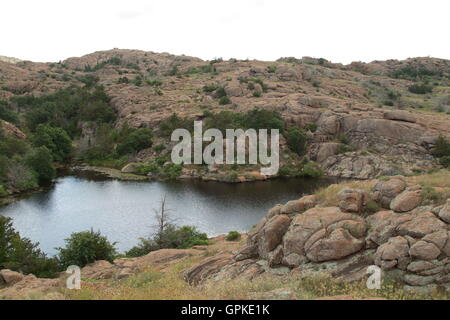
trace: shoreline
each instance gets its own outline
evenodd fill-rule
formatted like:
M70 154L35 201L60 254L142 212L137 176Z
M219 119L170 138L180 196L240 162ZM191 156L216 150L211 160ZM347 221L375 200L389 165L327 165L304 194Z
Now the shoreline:
M36 193L44 191L51 188L55 183L56 179L63 177L68 175L81 176L84 174L92 174L100 178L122 181L143 182L185 181L191 181L212 182L230 184L235 184L270 181L280 179L324 179L344 181L349 179L327 176L325 175L318 178L298 177L284 177L276 176L250 180L240 180L230 181L225 179L225 176L213 176L209 177L195 176L190 176L182 175L174 179L169 179L153 178L146 176L130 173L126 173L122 172L118 169L96 166L84 165L61 166L58 167L58 174L57 178L46 186L42 186L35 189L8 195L4 197L0 197L0 208L4 207Z

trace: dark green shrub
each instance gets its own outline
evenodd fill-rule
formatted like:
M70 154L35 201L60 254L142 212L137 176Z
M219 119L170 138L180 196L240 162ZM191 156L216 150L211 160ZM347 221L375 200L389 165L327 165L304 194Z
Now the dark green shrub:
M133 131L121 142L117 146L117 153L120 155L124 155L134 153L146 148L151 147L152 143L152 130L145 128L141 128Z
M357 148L355 148L355 147L344 144L340 144L338 148L337 153L340 154L348 152L352 152L357 150Z
M350 142L349 138L344 134L343 134L338 137L338 141L343 144L349 144Z
M304 133L300 128L296 126L292 126L286 131L285 135L289 148L293 151L300 155L304 154L306 150L306 147L307 137Z
M428 186L424 186L426 187L423 187L421 193L423 204L439 203L443 200L442 196L443 198L442 194L437 191L433 188Z
M35 133L32 139L33 140L33 144L37 147L45 146L51 152L52 156L55 161L64 161L68 160L71 154L72 150L72 143L70 138L64 130L60 128L57 128L46 125L40 124L37 128Z
M270 73L275 73L277 68L276 66L268 66L267 68L267 72Z
M19 139L8 137L3 137L0 141L0 155L2 155L6 157L11 158L15 156L21 156L29 152L30 148L29 144L25 141L21 139Z
M39 183L46 182L50 181L56 177L56 171L52 163L53 160L51 152L44 146L36 149L33 154L30 155L26 160L27 165L32 169L33 169L37 176Z
M241 234L239 232L235 231L230 231L227 235L225 239L227 240L225 241L236 241L240 239L241 238Z
M379 211L380 209L380 207L377 202L376 202L372 200L368 201L365 207L365 211L368 213L375 213Z
M218 98L222 98L227 96L225 89L222 87L218 87L215 92L216 97Z
M8 193L6 189L3 185L0 184L0 197L3 197L8 195Z
M8 180L7 182L9 186L20 191L26 191L34 189L38 187L38 183L36 175L29 167L19 161L12 161L8 166L6 175Z
M11 109L6 101L0 100L0 120L4 120L13 123L17 123L18 119L17 115L13 112L12 113Z
M129 250L124 253L128 257L138 257L143 256L151 252L151 251L155 251L160 249L156 243L152 240L150 239L140 238L140 240L139 244L133 247Z
M226 105L231 103L231 102L230 98L226 96L222 96L219 100L219 105Z
M442 157L450 156L450 144L447 140L446 138L441 135L441 137L440 135L436 141L435 146L435 147L432 153L433 153L434 156L439 158Z
M194 226L184 226L179 228L172 224L167 224L162 232L158 235L150 239L141 239L139 244L126 252L126 256L141 256L147 254L152 251L167 248L178 248L183 249L198 245L207 245L209 244L207 236L205 233L200 233Z
M213 92L218 89L218 86L214 84L209 84L211 85L207 85L203 86L202 90L207 93Z
M77 79L81 82L84 83L86 88L91 88L95 86L98 83L99 79L97 76L93 75L86 75L79 78ZM88 68L90 68L89 65Z
M323 171L317 163L311 161L309 162L303 166L302 171L302 176L307 177L314 178L318 178L322 176L323 175Z
M177 114L173 113L170 117L165 120L162 121L159 126L159 134L164 137L170 137L172 133L175 129L182 128L192 131L193 129L193 120L185 118L180 118Z
M279 129L281 133L284 129L284 122L279 112L272 110L260 109L256 108L251 110L244 114L242 121L244 128L252 128L257 130L260 129Z
M164 144L157 144L159 145L155 145L153 148L153 150L158 151L156 152L160 152L166 148Z
M441 162L439 163L445 167L450 169L450 156L446 156L441 158L440 158L439 162Z
M146 80L146 83L151 86L156 87L160 86L164 83L160 80Z
M316 125L318 124L312 123L308 123L310 124L306 124L305 129L311 131L311 132L315 132L316 131L318 126Z
M431 93L433 89L433 87L429 85L423 84L415 84L413 85L408 87L408 91L409 91L412 93L418 94L422 94Z
M442 77L443 75L442 71L438 71L426 69L426 68L421 66L417 67L410 66L406 66L401 68L394 71L389 74L390 77L406 79L416 81L414 80L423 79L427 77Z
M100 232L94 232L92 229L89 231L80 232L71 234L70 238L65 239L66 247L62 248L57 248L58 251L57 258L62 266L66 268L71 265L76 265L82 267L97 260L106 260L112 262L116 255L115 243L110 243L105 236L101 236Z
M175 66L172 66L170 70L166 73L166 76L175 76L179 75L179 70L177 65L173 65Z
M118 83L121 84L127 84L129 83L129 79L126 77L122 77L118 79Z
M9 269L27 274L31 273L38 277L55 277L59 268L56 260L47 258L45 254L38 248L38 243L32 243L29 239L21 237L19 233L14 230L11 218L0 216L0 269Z

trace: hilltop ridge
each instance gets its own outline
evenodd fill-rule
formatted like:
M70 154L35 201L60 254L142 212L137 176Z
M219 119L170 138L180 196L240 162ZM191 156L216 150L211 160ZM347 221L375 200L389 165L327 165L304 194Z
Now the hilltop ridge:
M223 111L242 113L255 109L276 111L280 113L287 127L294 126L300 127L308 137L307 155L309 159L318 163L328 176L365 179L383 175L422 172L441 166L431 154L438 136L450 137L450 60L426 57L401 60L374 61L369 63L355 62L345 65L333 63L321 58L304 57L300 59L289 57L274 61L240 60L234 59L205 61L199 58L136 50L114 49L71 58L55 63L36 63L24 60L14 63L0 62L0 99L6 100L19 96L43 96L74 86L83 86L90 82L103 86L118 117L115 128L126 124L134 128L150 128L157 131L160 124L174 114L181 119L203 119ZM142 150L129 163L148 163L168 151ZM200 172L194 168L184 168L184 178L206 176L217 180L216 172ZM87 141L95 141L96 129L83 126L79 145L85 145ZM286 149L282 167L299 161L298 156ZM235 179L252 181L251 169L233 173ZM168 141L161 139L153 144L169 145ZM128 173L135 171L132 166L127 168ZM286 142L282 141L282 149Z

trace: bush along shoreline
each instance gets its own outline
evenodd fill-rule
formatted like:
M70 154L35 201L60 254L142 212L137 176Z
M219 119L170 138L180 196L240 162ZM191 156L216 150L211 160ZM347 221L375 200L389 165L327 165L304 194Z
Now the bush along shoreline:
M161 249L185 249L200 245L208 245L209 241L207 235L198 231L194 226L178 226L165 220L157 232L149 238L140 238L138 244L124 253L119 253L115 247L116 243L110 241L98 231L90 230L72 233L69 238L65 239L65 246L56 248L58 252L54 257L49 257L39 249L39 243L34 243L30 239L22 237L13 227L11 218L0 216L0 270L6 269L24 274L32 274L40 278L56 278L70 266L75 265L81 268L98 260L105 260L111 262L117 258L130 257L139 257Z

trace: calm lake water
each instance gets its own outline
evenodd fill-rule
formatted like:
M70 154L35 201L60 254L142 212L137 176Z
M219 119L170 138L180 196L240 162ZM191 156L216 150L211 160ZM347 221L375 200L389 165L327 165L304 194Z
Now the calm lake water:
M140 237L147 237L153 234L155 222L153 209L157 209L163 196L166 195L167 206L171 209L171 215L177 225L192 225L211 236L227 233L231 230L246 232L263 217L268 209L279 203L298 198L304 194L310 193L319 187L336 182L329 179L316 180L300 179L286 179L237 184L194 181L150 182L132 182L112 180L97 177L93 178L92 174L79 174L75 176L65 176L57 179L56 183L48 190L34 194L13 204L0 208L0 215L11 217L15 228L23 236L40 243L40 248L50 256L56 252L55 247L64 246L64 240L72 233L90 229L99 230L111 240L118 242L116 246L122 252L137 244Z

